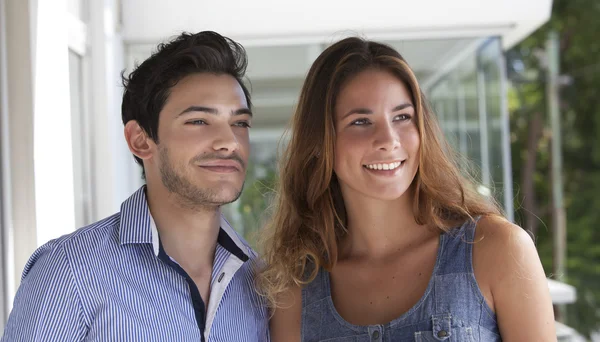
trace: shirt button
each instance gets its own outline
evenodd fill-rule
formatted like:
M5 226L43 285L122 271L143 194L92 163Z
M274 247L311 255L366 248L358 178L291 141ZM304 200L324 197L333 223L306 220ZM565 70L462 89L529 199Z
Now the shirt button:
M380 332L377 330L373 332L372 335L372 339L375 340L379 339L380 335Z
M441 338L446 337L448 336L448 332L444 330L440 330L437 334L438 337Z
M221 273L218 279L219 284L222 280L225 274L226 273Z

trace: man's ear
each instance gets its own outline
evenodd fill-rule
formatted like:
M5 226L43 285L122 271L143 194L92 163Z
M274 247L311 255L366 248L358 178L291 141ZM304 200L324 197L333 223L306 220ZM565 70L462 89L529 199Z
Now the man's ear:
M132 153L139 158L143 160L146 160L152 157L155 150L156 145L154 142L146 133L136 120L131 120L126 123L124 130L124 134L129 148Z

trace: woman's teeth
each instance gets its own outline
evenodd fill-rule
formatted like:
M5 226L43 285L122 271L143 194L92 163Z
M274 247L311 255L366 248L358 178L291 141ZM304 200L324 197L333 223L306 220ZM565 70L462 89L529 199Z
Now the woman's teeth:
M364 166L367 168L373 170L393 170L399 167L402 163L403 162L395 162L391 163L386 163L370 164Z

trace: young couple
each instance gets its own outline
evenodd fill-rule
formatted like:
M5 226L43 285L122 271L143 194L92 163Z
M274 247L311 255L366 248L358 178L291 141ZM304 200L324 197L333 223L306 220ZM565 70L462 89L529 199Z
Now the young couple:
M117 214L48 243L36 250L26 265L2 341L462 341L556 341L551 300L543 270L533 242L525 231L507 221L493 201L477 193L473 182L462 174L410 67L397 51L383 44L353 37L332 44L316 60L307 75L291 125L291 139L281 160L275 212L266 230L260 258L221 216L220 207L237 199L243 187L249 152L249 131L252 120L250 93L242 82L247 62L244 47L214 32L184 34L165 44L124 79L122 114L126 142L142 169L147 183L126 200Z

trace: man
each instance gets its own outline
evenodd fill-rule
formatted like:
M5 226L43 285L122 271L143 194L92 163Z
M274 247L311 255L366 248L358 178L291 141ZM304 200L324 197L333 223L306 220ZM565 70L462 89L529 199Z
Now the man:
M244 47L213 32L184 34L163 45L124 80L122 115L127 143L137 162L142 166L146 184L122 204L120 213L47 243L36 251L27 264L2 341L268 341L268 312L253 287L254 252L234 231L220 214L220 207L237 199L243 186L249 150L249 129L252 117L249 93L242 81L247 63Z

